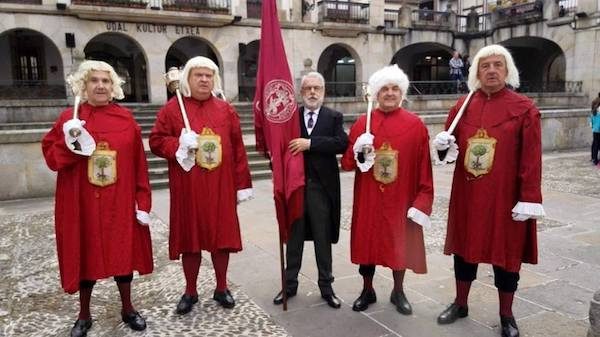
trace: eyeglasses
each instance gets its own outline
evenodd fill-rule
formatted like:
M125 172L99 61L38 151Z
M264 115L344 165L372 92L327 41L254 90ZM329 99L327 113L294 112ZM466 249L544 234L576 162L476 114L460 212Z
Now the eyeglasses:
M302 87L302 90L307 91L312 91L310 90L319 91L323 90L323 86L306 86Z

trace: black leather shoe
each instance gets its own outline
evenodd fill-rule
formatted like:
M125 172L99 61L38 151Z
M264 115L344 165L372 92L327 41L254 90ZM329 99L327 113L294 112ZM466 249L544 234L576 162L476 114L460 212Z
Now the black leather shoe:
M92 322L91 318L88 320L84 320L80 319L76 320L75 324L71 330L70 335L72 337L84 337L87 335L87 331L91 328L92 324Z
M355 311L363 311L367 309L369 305L376 302L376 294L374 290L375 289L367 290L363 289L359 297L354 301L352 309Z
M322 297L327 303L330 307L337 309L341 307L341 302L339 298L334 294L329 294L325 295L322 295Z
M215 291L213 295L213 299L217 301L222 307L229 309L233 308L235 306L235 302L233 297L228 289L222 292L216 291Z
M412 313L412 308L405 295L404 292L400 291L398 292L392 291L390 298L391 303L395 305L398 312L404 315L411 315Z
M193 296L192 295L184 294L177 305L176 309L176 313L182 315L189 313L192 309L193 305L194 304L198 302L198 297L197 295Z
M468 307L463 307L455 303L451 303L438 317L437 320L438 324L450 324L454 322L459 318L463 318L468 316Z
M130 328L136 331L142 331L146 329L146 322L144 318L136 311L133 311L126 314L122 312L122 318L123 322L127 324Z
M518 327L514 318L515 317L505 317L501 316L501 318L502 337L518 337L520 336Z
M275 297L273 300L273 302L275 305L279 305L283 303L283 293L281 290ZM296 296L296 291L293 291L287 290L287 299Z

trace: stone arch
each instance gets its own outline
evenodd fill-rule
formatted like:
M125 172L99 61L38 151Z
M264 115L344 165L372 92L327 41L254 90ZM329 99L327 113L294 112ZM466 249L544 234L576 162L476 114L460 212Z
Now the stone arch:
M123 89L125 96L122 102L148 102L149 98L148 92L147 69L147 58L143 49L139 43L131 37L124 34L112 32L108 32L97 35L88 41L84 48L85 58L104 61L111 64L120 77L124 79Z
M169 48L165 57L165 72L172 67L176 67L182 69L186 62L191 58L197 56L203 56L212 60L220 68L220 75L223 75L224 71L221 66L222 62L220 57L217 52L215 47L207 40L197 37L186 36L175 41ZM170 98L173 94L168 92L167 95Z
M3 80L0 81L0 98L7 99L53 99L66 97L65 83L62 57L58 48L50 38L38 31L25 28L16 28L0 33L0 59L6 60L0 64L0 71L3 75Z
M336 43L330 45L324 49L319 58L317 65L317 71L321 73L324 77L326 82L326 95L334 97L352 97L361 94L361 86L356 84L362 80L360 72L361 66L359 57L355 50L348 45L340 43Z
M509 49L512 55L520 75L521 86L519 90L524 92L541 91L564 91L566 67L565 56L561 47L553 41L541 37L527 36L525 37L518 37L505 40L499 43Z

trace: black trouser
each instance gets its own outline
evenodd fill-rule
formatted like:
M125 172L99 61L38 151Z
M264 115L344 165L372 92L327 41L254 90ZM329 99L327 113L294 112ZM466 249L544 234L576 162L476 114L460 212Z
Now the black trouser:
M505 292L515 292L517 289L520 277L518 272L509 272L502 268L497 266L493 266L495 281L495 285L498 290ZM476 279L478 264L467 263L461 256L454 255L454 262L455 276L458 281L471 282Z
M114 278L115 282L120 283L128 283L132 282L133 276L133 274L130 274L126 275L114 276ZM96 281L97 280L81 280L80 283L80 288L91 288L95 285Z
M305 192L305 206L304 217L295 223L294 223L291 234L286 247L286 258L287 262L286 271L286 286L289 292L296 292L298 285L298 274L301 267L304 244L304 240L307 230L310 230L314 243L315 255L319 273L318 280L318 284L322 295L329 295L333 293L331 285L334 280L332 273L331 230L331 212L332 207L331 202L324 188L318 183L307 178ZM306 227L310 225L310 229Z
M591 147L591 157L594 164L598 164L598 153L600 150L600 132L593 132L593 141Z

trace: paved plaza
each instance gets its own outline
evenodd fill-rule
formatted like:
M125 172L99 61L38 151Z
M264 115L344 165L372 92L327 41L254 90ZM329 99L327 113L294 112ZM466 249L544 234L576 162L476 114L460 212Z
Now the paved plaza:
M373 283L379 300L366 311L358 313L351 310L353 300L359 295L362 285L357 266L351 263L349 247L353 173L342 174L342 228L339 243L334 246L334 289L343 302L341 310L332 309L321 299L317 284L317 272L312 242L306 242L298 295L290 300L287 313L271 302L280 287L278 237L270 181L254 181L255 198L239 206L244 251L231 256L228 279L236 304L233 310L222 309L212 298L214 275L208 254L204 254L199 281L200 302L185 316L175 315L174 308L185 286L180 261L168 261L168 189L153 192L152 233L155 264L154 274L134 278L133 300L136 307L147 320L148 328L143 332L133 332L120 321L120 302L117 289L112 279L99 282L94 290L92 301L93 326L87 336L292 336L296 337L343 336L377 337L392 336L418 337L429 336L500 336L497 293L493 283L493 271L488 265L481 265L471 292L469 317L443 327L435 322L436 317L454 297L454 282L451 257L442 254L449 194L453 167L434 167L435 201L431 229L425 231L428 271L425 275L406 274L405 289L414 313L410 316L401 316L388 300L393 284L391 270L379 267ZM514 311L522 336L551 337L585 336L589 325L588 316L589 304L594 292L600 289L600 169L590 165L588 151L544 154L544 205L548 216L538 225L539 265L523 265ZM60 287L55 247L52 198L0 202L0 336L67 336L78 311L78 296L65 294Z

